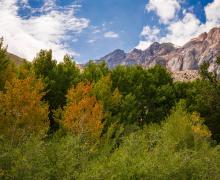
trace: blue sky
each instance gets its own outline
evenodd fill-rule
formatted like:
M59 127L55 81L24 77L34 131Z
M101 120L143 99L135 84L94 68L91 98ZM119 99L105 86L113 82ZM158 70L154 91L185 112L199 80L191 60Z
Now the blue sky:
M190 39L205 31L209 31L213 27L220 25L220 0L130 0L0 0L0 16L5 18L0 18L0 36L3 36L11 52L31 60L40 49L53 49L54 56L58 61L62 61L62 56L66 53L73 55L78 63L83 63L91 59L97 59L116 49L122 49L128 52L134 48L145 49L154 41L163 42L171 42L178 46L182 45Z

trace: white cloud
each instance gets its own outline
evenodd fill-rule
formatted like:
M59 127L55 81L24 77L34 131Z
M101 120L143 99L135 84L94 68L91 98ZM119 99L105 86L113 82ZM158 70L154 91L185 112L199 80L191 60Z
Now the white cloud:
M157 35L161 32L160 31L159 29L155 27L151 28L148 26L144 26L142 31L140 35L144 37L146 39L153 40L157 39Z
M217 27L220 25L220 21L217 21L217 16L215 19L211 19L207 18L210 16L206 13L207 22L203 23L193 14L191 13L186 13L183 19L177 21L172 23L167 27L168 31L168 32L165 36L160 39L161 42L171 42L174 44L181 46L183 45L191 39L196 37L202 33L204 32L208 32L211 28L216 27ZM220 11L216 9L216 13ZM212 2L215 3L215 2L216 1Z
M190 40L191 38L196 36L197 35L198 35L200 27L200 22L194 15L190 13L186 13L183 19L170 24L167 28L168 30L168 34L164 37L161 38L160 41L165 42L171 42L174 44L179 45L183 45L185 42Z
M214 0L213 2L208 4L204 9L205 9L206 22L204 23L199 20L193 13L187 12L186 11L182 14L184 15L182 19L175 20L171 21L167 24L166 25L166 29L167 33L165 35L161 36L159 32L158 34L155 27L154 28L155 30L150 29L149 27L144 31L141 32L141 35L146 34L151 34L153 38L149 38L145 39L145 41L141 40L136 48L142 49L143 50L149 47L149 45L155 41L155 40L161 42L170 42L176 45L181 46L183 45L191 39L195 37L204 32L208 32L211 28L220 26L220 0Z
M208 21L214 22L216 23L220 23L220 0L214 0L214 2L213 3L209 3L205 8L206 17Z
M152 43L152 41L148 41L144 40L146 41L140 41L139 43L135 48L137 49L144 50L148 48Z
M104 37L107 38L118 38L120 36L118 34L112 31L111 31L104 33Z
M139 49L144 50L149 47L152 42L160 40L158 38L158 33L159 35L160 31L159 29L155 27L151 28L148 26L144 26L142 31L140 35L144 38L144 42L142 39L139 43L136 48Z
M161 22L166 24L167 23L171 20L175 18L177 11L180 9L180 5L177 0L149 0L149 2L146 6L146 10L149 12L154 10L159 17Z
M35 16L32 14L27 18L23 18L18 15L18 11L20 7L18 5L19 2L25 4L25 6L30 8L26 0L18 1L20 0L0 0L0 18L0 27L0 36L4 37L5 41L8 45L8 50L13 53L22 57L32 60L36 54L40 49L52 49L54 56L57 60L62 60L63 55L67 53L77 57L78 54L69 48L67 42L71 36L69 36L70 34L75 35L81 33L82 30L88 27L90 21L84 18L79 18L75 16L75 10L74 6L66 7L61 10L56 6L55 1L52 0L46 1L43 7L39 9L32 9L32 12L41 11L40 16Z

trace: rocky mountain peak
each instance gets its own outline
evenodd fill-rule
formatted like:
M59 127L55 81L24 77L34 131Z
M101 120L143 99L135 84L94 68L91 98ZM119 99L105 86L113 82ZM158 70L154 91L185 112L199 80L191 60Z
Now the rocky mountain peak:
M152 43L148 49L153 50L151 51L158 49L160 47L160 43L156 42L155 42L153 43Z
M121 62L123 62L126 57L126 54L123 50L117 49L116 50L109 54L101 58L100 60L104 60L108 63L109 67L113 67L119 65L117 64L121 64Z
M213 43L219 43L220 39L220 28L214 28L210 30L207 37L208 40Z
M209 35L205 32L203 33L193 40L198 41L204 41L208 36Z
M120 49L116 49L116 50L112 52L114 53L124 53L124 51Z
M108 61L108 60L113 59L121 59L125 58L126 55L124 51L120 49L116 49L116 50L107 55L100 59L102 59Z
M134 48L130 53L134 54L137 53L137 54L142 53L142 50Z
M141 65L145 67L150 67L156 65L154 64L159 64L164 66L168 69L173 72L178 71L197 70L202 63L206 61L210 62L210 71L218 70L218 66L215 62L217 57L220 53L220 28L217 27L212 29L207 33L206 31L197 37L191 40L183 46L177 48L171 43L161 43L155 42L149 46L150 47L143 51L142 50L134 49L128 53L118 49L107 55L102 58L100 58L106 61L110 68L112 68L118 65L127 65L136 64Z

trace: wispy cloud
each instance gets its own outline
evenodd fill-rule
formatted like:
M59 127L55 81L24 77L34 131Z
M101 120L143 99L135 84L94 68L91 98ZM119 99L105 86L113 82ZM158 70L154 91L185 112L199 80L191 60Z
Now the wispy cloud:
M92 43L96 42L96 39L90 39L86 42L88 43Z
M0 19L0 28L1 26L0 36L3 36L8 46L9 51L27 59L32 60L33 58L40 49L52 49L54 53L54 57L58 60L62 60L63 55L67 53L74 56L79 54L75 52L68 46L68 41L71 41L70 36L72 39L74 35L80 34L83 30L89 26L89 20L84 18L80 18L75 15L76 10L80 6L72 5L60 8L56 5L55 0L47 0L42 7L34 9L29 5L27 0L0 0L0 17L5 17ZM23 17L19 16L18 11L22 8L29 8L32 13L27 17ZM37 11L38 15L34 15Z
M104 37L107 38L119 38L119 34L115 33L117 32L110 31L105 33L104 32Z

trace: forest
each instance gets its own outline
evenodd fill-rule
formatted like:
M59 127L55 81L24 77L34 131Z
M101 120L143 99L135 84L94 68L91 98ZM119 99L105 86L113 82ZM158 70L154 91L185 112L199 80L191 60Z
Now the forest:
M31 62L26 61L17 67L8 57L3 39L0 44L0 179L109 179L220 179L220 81L216 72L208 72L209 63L202 64L199 71L200 79L190 82L182 82L174 81L170 73L164 68L158 65L148 69L138 66L119 66L110 70L104 61L99 63L88 62L82 71L70 56L66 55L61 63L57 63L53 58L51 50L41 50ZM216 62L220 62L219 57Z

